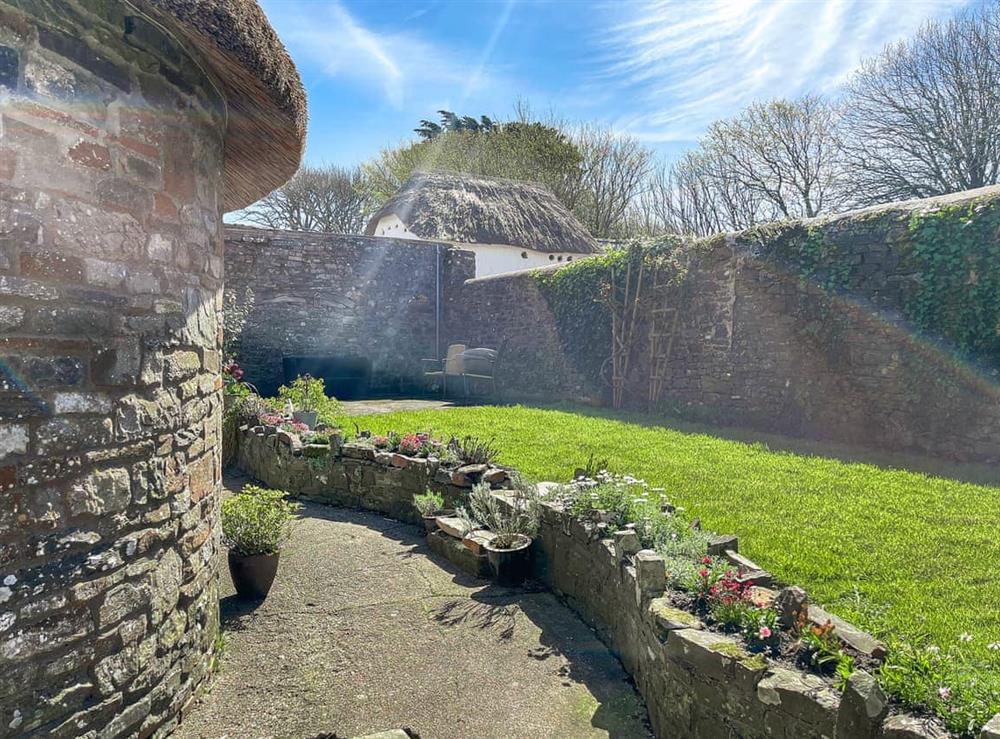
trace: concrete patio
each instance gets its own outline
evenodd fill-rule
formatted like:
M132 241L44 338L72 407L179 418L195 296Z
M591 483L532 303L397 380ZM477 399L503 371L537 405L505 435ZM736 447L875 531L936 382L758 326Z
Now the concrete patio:
M290 545L283 554L277 581L268 599L255 610L236 598L227 571L222 576L222 619L227 649L209 690L183 719L177 737L305 737L327 732L347 737L407 726L426 739L562 737L649 737L644 708L620 664L585 624L548 592L540 588L505 590L459 572L447 563L430 557L419 529L374 514L306 504ZM229 480L230 491L245 481Z

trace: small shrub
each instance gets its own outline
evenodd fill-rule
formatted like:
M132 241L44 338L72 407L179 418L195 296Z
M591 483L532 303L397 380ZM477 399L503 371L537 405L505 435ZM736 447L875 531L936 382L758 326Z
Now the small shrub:
M310 432L302 435L302 441L304 444L325 445L329 445L331 440L329 434Z
M492 464L497 458L499 453L497 449L492 445L492 441L485 441L473 436L467 436L457 443L457 447L456 452L459 459L463 464Z
M443 496L429 489L423 494L414 496L413 500L414 504L421 516L426 517L431 516L444 508L444 501Z
M257 392L256 388L250 383L243 381L244 371L235 361L226 365L222 369L222 376L224 387L224 394L239 397L246 397Z
M489 484L481 483L474 486L469 497L469 508L473 520L494 533L493 546L500 549L512 548L519 536L534 537L537 532L541 517L540 499L536 487L516 475L512 478L513 496L509 503L501 501L491 491Z
M780 629L778 621L778 613L772 608L754 608L747 612L741 627L741 631L750 651L777 653L780 645Z
M237 438L237 431L242 425L252 426L259 425L261 416L268 412L268 407L264 400L254 393L243 396L238 396L224 412L223 417L222 432L223 464L227 465L234 459L238 445Z
M308 375L300 375L289 386L283 385L278 388L278 397L271 400L271 406L275 410L283 413L290 400L295 410L306 411L316 411L320 422L335 428L339 426L337 419L340 409L340 403L334 398L326 395L323 378L315 378Z
M802 614L797 629L799 633L799 644L806 662L817 671L835 675L835 685L841 690L846 689L847 681L854 669L854 658L843 650L832 623L828 621L822 625L806 625L803 620L806 614Z
M299 506L286 500L284 492L248 485L239 493L223 501L221 508L223 542L231 549L244 556L278 553L291 534L291 526L294 515Z
M943 720L949 730L963 737L978 737L980 728L1000 711L1000 691L981 679L981 675L1000 668L995 659L991 664L970 659L964 651L954 646L944 651L935 645L918 645L899 641L890 651L877 676L885 692L909 706L919 708L928 707ZM1000 655L1000 644L991 645L989 650Z

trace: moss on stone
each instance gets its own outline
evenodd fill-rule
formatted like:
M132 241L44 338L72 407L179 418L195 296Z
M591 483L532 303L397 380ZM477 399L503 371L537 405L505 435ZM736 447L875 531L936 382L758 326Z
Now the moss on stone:
M737 644L729 641L716 643L710 647L711 651L721 654L738 662L746 668L754 670L764 670L767 666L767 662L763 655L759 654L751 654Z
M701 628L702 625L700 621L695 615L683 610L671 606L666 598L658 598L651 601L649 608L651 614L658 620L660 620L688 628Z

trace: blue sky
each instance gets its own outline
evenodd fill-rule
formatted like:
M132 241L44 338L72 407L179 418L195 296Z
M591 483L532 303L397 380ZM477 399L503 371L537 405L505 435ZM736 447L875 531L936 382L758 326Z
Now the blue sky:
M599 121L641 138L668 160L690 146L712 120L731 115L753 100L834 92L861 59L880 50L886 43L908 36L927 19L944 17L976 0L830 0L823 2L764 0L639 0L620 2L585 2L581 0L417 0L384 2L348 0L263 0L262 4L298 66L309 95L310 122L306 162L353 165L410 136L420 118L435 118L440 107L471 115L509 116L516 99L527 101L540 115L551 111L569 122Z

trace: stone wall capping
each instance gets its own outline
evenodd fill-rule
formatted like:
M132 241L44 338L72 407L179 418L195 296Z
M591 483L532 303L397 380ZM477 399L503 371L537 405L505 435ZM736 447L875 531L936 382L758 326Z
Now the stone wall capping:
M619 563L626 561L641 550L642 547L638 537L634 530L628 529L616 531L613 538L615 555Z
M808 609L808 597L806 592L802 587L792 585L781 589L775 596L775 604L779 614L779 622L783 628L788 629L795 628L801 617L803 609Z
M437 524L439 529L448 535L459 540L464 540L466 536L465 529L465 525L461 519L453 516L441 516L436 519Z
M728 559L731 553L735 555L739 550L738 537L734 535L719 535L714 537L709 542L707 546L707 554L711 556L726 556ZM755 567L750 569L760 569Z
M683 629L704 630L704 624L694 615L689 612L671 605L669 598L662 597L651 599L647 610L666 639L667 632Z
M852 624L826 611L816 604L808 604L808 617L810 622L817 625L822 625L829 621L833 624L836 634L844 643L860 653L882 662L886 655L886 648L884 644L867 633L859 629Z
M948 739L949 735L937 722L931 719L903 714L896 714L888 717L883 723L881 729L881 739Z
M633 560L637 575L638 588L645 594L662 594L666 588L666 570L664 558L653 550L645 549L635 553Z
M735 566L747 571L758 571L764 569L748 558L738 553L738 550L726 549L720 553L725 559Z
M772 667L757 685L757 697L760 702L774 709L795 717L817 730L817 734L833 735L836 722L836 714L840 704L840 696L833 688L818 676L782 667Z
M754 586L769 588L775 585L776 581L774 577L769 571L758 569L743 573L737 577L738 582L747 583Z

